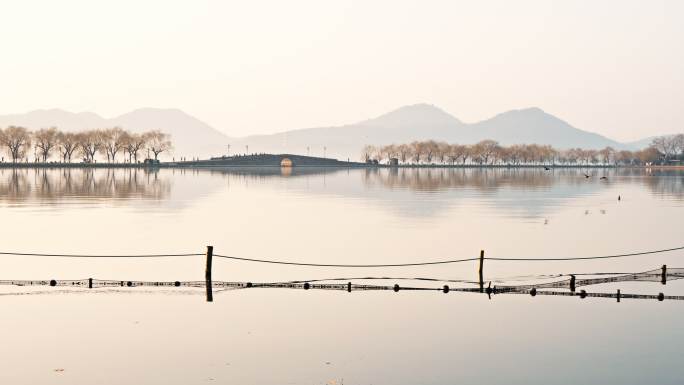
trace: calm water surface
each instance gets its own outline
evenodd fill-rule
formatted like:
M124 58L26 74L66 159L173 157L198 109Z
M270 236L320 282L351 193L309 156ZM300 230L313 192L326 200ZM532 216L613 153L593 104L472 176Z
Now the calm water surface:
M490 301L481 295L428 292L347 292L255 289L215 293L214 304L204 302L202 290L95 290L64 293L46 288L0 286L2 348L0 352L0 382L10 384L208 384L435 384L458 383L543 384L606 384L681 383L684 303L626 300L618 304L612 300L498 295ZM574 257L683 246L684 172L638 170L381 170L261 169L221 171L63 170L0 170L1 251L112 254L145 253L202 253L206 245L213 245L217 254L319 263L405 263L477 256L482 248L491 257ZM0 279L47 279L202 280L204 272L203 256L141 260L119 259L94 260L1 256ZM214 263L214 279L262 282L360 276L424 277L477 280L477 263L432 266L427 268L334 269L260 265L218 259ZM646 271L661 266L684 267L684 252L630 258L572 262L486 262L485 279L494 280L530 274ZM590 291L684 294L684 284L676 280L663 286L656 282L593 286Z

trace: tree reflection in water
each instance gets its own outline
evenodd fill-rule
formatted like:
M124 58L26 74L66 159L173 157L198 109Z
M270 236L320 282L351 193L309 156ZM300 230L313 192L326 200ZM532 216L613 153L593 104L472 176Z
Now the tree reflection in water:
M325 182L326 174L330 177L337 176L338 182L331 188L342 194L353 194L354 189L343 187L356 182L359 175L363 187L380 190L404 190L422 192L439 192L453 190L469 190L487 193L503 190L538 192L562 188L565 194L570 194L593 190L610 184L646 186L655 196L679 200L684 198L684 171L678 170L620 169L599 169L559 168L548 171L537 168L376 168L363 169L311 168L294 168L285 172L280 168L256 168L157 170L126 168L113 169L83 168L43 169L0 169L0 202L15 203L30 201L52 204L70 198L91 199L136 199L161 200L169 198L175 180L183 176L195 179L202 177L202 183L207 189L214 188L209 180L229 178L234 182L269 184L271 179L306 180L320 179ZM311 194L331 192L324 189L320 190L307 184L306 191ZM590 180L583 177L584 172L594 175ZM298 184L291 184L290 188L296 188ZM598 180L605 175L608 180Z
M171 183L169 179L160 177L158 171L128 168L116 169L95 169L89 168L77 169L65 168L63 169L6 169L0 170L0 201L11 203L29 200L39 201L46 203L57 202L64 198L74 197L86 199L144 199L159 200L167 197L171 190Z
M529 189L533 190L544 189L560 184L567 186L585 186L591 183L600 183L641 184L647 186L654 195L660 195L678 199L684 198L684 172L680 170L619 169L595 169L587 172L594 174L594 179L587 180L582 174L586 170L575 168L560 168L549 171L537 168L424 168L413 169L409 168L379 169L365 169L362 178L365 185L369 187L379 187L385 189L404 189L425 192L437 192L445 190L467 188L483 191L495 191L502 188ZM608 178L605 182L598 179L604 175Z

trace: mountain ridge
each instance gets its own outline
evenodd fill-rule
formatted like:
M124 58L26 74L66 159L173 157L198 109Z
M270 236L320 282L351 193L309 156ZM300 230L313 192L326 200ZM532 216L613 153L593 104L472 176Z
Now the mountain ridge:
M230 137L201 120L177 108L139 108L112 118L105 118L95 113L86 111L75 113L58 108L33 110L23 114L0 115L0 127L11 125L21 125L33 129L55 126L66 131L71 131L118 126L137 132L152 129L160 129L171 134L175 147L175 156L198 157L226 154L229 145L233 153L254 152L294 153L355 159L364 144L381 145L396 143L405 143L417 140L436 140L454 143L471 144L484 139L498 140L502 145L529 143L548 144L558 148L601 148L609 146L619 149L637 149L637 145L645 143L647 139L623 144L599 134L578 129L567 122L537 107L530 107L506 111L475 123L466 123L438 107L427 102L403 106L376 117L345 125L295 129L271 134L252 135L241 137Z
M225 150L230 138L202 121L176 108L141 108L110 118L105 118L93 112L80 112L76 113L57 108L53 109L39 109L30 111L24 114L0 115L0 127L5 127L11 125L20 125L34 130L54 126L68 132L81 131L89 129L104 128L117 126L135 132L140 132L155 129L159 129L171 135L174 146L174 151L170 156L200 157L218 153Z
M601 135L577 129L565 121L536 107L512 110L500 113L488 119L473 123L465 123L433 105L422 103L401 107L374 118L340 126L307 128L287 131L273 134L253 135L236 139L232 144L236 150L248 147L250 152L308 152L313 155L331 155L343 158L356 158L363 145L380 145L405 143L417 140L435 140L466 144L472 144L485 139L497 140L503 145L530 143L549 144L558 148L580 147L585 148L602 148L609 146L619 149L632 149L627 145L613 140Z

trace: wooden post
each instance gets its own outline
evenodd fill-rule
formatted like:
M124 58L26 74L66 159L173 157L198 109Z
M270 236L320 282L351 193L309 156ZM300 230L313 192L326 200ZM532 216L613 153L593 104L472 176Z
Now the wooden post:
M621 293L620 289L617 289L617 302L620 302L621 298Z
M91 289L92 289L92 283L93 279L91 278L89 278L88 281L88 288Z
M576 289L576 279L575 275L571 275L570 282L570 291L574 293Z
M205 283L206 289L206 298L207 302L213 302L212 280L211 275L212 266L213 246L207 246L206 257Z
M668 266L664 265L662 267L661 279L661 283L664 285L666 284L667 278L667 267Z
M480 254L479 267L479 288L480 293L483 293L484 291L483 269L484 257L484 250L481 250Z

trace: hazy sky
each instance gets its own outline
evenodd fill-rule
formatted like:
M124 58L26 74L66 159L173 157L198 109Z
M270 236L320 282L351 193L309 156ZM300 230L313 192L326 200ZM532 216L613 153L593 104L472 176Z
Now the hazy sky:
M349 123L375 116L403 105L425 102L435 104L468 123L511 109L537 106L579 127L624 141L664 133L684 131L684 26L684 1L400 1L140 1L26 1L1 1L0 6L0 114L24 112L41 108L61 108L73 111L93 111L108 118L141 107L178 107L231 135L275 132L295 128Z

